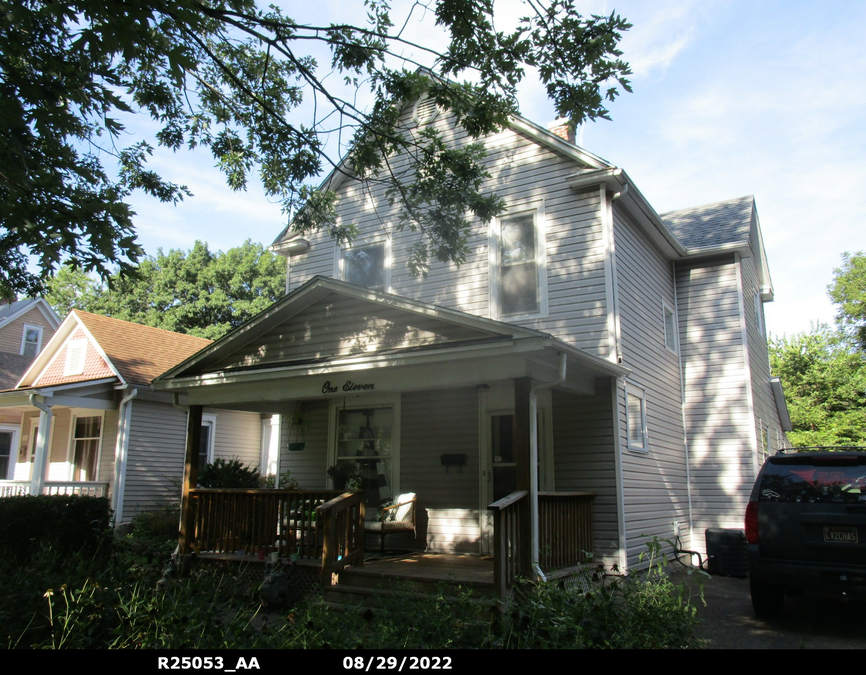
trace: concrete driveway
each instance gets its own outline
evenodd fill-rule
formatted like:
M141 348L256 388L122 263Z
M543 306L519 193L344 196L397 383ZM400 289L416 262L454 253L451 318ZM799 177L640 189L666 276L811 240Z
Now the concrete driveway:
M698 589L693 575L675 571L671 578L674 583L685 582L691 586L701 624L697 632L709 648L724 649L866 649L866 622L864 618L865 603L843 603L836 600L822 600L810 598L786 598L785 614L780 620L766 621L755 618L751 605L748 579L713 576L703 581L705 607L697 597Z

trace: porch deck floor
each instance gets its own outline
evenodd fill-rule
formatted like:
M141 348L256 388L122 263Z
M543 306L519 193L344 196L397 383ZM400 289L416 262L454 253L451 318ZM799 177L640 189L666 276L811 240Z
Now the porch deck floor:
M492 587L494 582L493 557L467 554L446 554L419 552L386 559L374 559L366 561L363 566L350 568L353 575L374 576L401 579L412 581L423 581L434 582L443 581Z

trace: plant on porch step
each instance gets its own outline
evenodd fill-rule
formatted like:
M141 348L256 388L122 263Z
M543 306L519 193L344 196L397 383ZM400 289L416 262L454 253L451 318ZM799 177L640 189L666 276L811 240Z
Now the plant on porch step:
M261 477L258 468L244 464L237 458L228 459L218 458L212 464L208 464L198 475L198 486L205 488L257 488Z

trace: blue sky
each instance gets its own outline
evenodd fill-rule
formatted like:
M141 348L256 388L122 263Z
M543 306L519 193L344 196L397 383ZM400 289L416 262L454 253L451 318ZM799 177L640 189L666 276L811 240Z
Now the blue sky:
M825 293L843 251L866 251L866 190L862 185L866 172L866 4L843 2L783 2L630 0L625 2L579 2L583 13L607 14L615 10L634 23L622 42L624 58L632 64L634 93L621 96L610 107L612 120L588 124L579 131L578 144L625 169L658 213L750 194L755 195L777 299L766 306L768 328L775 336L809 330L812 321L832 322L833 308ZM229 190L204 153L157 153L152 166L174 180L188 185L195 196L176 207L160 205L144 197L134 199L138 231L144 250L190 248L196 239L206 240L213 249L229 249L247 238L269 244L282 228L285 218L254 184L240 194ZM325 1L309 6L308 15L292 14L296 20L323 23L363 19L363 5ZM538 82L528 82L521 92L521 113L544 125L555 116ZM416 14L408 27L409 35L436 40L435 29ZM496 0L504 25L526 11L517 1Z

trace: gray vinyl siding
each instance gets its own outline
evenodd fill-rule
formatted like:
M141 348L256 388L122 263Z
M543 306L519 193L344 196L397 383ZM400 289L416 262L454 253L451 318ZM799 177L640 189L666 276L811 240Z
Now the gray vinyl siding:
M187 411L163 403L132 399L131 406L130 429L123 514L124 520L129 520L141 512L179 505L184 466Z
M98 476L97 480L109 483L108 495L113 495L114 488L116 443L118 427L118 410L109 410L104 412L100 456L99 461Z
M685 416L688 436L693 522L693 548L704 550L706 529L711 527L742 528L742 518L754 478L745 358L740 316L736 262L731 257L725 260L695 265L677 265L678 317L685 390Z
M633 371L626 386L644 391L646 412L647 452L640 452L628 449L625 389L621 383L618 388L622 458L622 484L628 565L637 565L639 555L646 550L644 535L669 540L674 534L674 523L679 523L682 534L687 535L688 513L688 491L678 355L665 347L663 301L672 309L675 305L673 272L670 263L616 205L613 211L615 251L616 287L620 316L621 351L624 365Z
M304 415L310 419L310 428L304 435L305 448L301 451L288 452L288 442L296 442L289 431L290 408L281 414L280 451L279 469L281 473L289 469L292 478L298 481L299 487L306 489L323 489L330 488L327 478L329 409L330 403L326 400L306 401L302 403Z
M214 458L237 459L246 465L259 467L261 459L261 416L257 413L220 409L206 409L202 413L216 415L216 419L214 435Z
M438 551L478 553L480 544L479 515L479 485L478 392L473 388L405 393L401 397L401 426L400 489L402 493L415 492L417 496L418 520L416 548ZM443 454L466 454L466 464L458 471L452 467L447 473L439 458Z
M763 301L757 310L761 313L760 322L756 312L754 297L759 291L759 282L754 257L741 258L740 264L744 298L752 392L754 407L758 457L757 462L759 467L764 459L760 456L761 448L761 426L768 428L769 449L767 454L772 454L779 450L779 441L782 437L779 416L770 384L770 370L765 318L763 314ZM764 331L759 330L761 325L765 326Z
M591 353L608 354L604 269L604 246L598 189L577 193L566 184L565 177L584 167L575 161L558 155L516 132L507 130L484 140L488 155L486 161L491 177L483 189L497 192L513 210L535 205L543 201L546 225L548 316L538 318L514 319L513 323L545 331ZM490 317L490 274L488 254L490 226L474 220L467 242L469 250L466 261L458 268L433 261L426 279L413 279L405 266L410 248L419 235L408 230L396 231L397 211L388 205L382 185L372 185L370 192L348 179L338 190L338 224L354 224L360 231L358 245L390 239L392 248L391 293L485 317ZM326 233L311 235L309 251L291 256L288 283L290 291L318 274L332 277L335 273L336 249L333 241ZM443 116L435 124L458 145L467 139L460 133L450 133L448 119ZM398 158L394 165L398 172L402 165Z
M599 378L596 382L596 394L592 396L581 396L554 390L552 394L553 404L553 421L555 488L556 492L596 492L593 508L594 558L608 565L618 561L617 554L619 548L615 456L610 380Z

